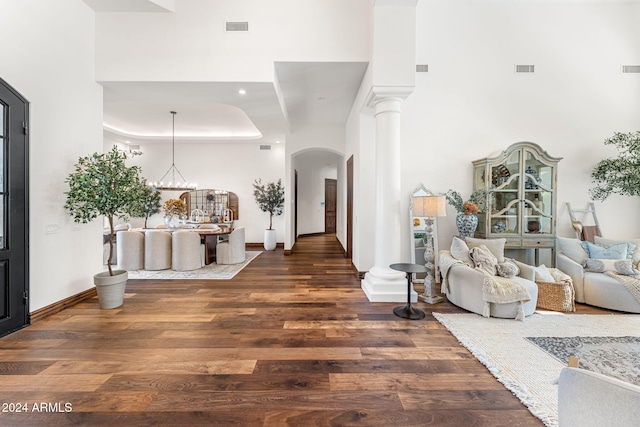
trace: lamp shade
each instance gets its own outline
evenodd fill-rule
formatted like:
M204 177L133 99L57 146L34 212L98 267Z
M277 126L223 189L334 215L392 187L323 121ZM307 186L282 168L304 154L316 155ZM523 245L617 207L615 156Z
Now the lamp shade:
M445 196L435 195L428 195L426 196L421 196L413 197L412 201L413 203L412 211L414 216L421 217L441 217L446 216L446 201Z

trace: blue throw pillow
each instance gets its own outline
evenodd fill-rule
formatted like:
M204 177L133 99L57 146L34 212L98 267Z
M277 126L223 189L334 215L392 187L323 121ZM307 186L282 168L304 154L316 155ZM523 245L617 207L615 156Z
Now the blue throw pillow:
M630 243L621 243L609 246L600 246L587 241L581 243L585 251L589 254L589 258L596 259L630 259L636 246Z

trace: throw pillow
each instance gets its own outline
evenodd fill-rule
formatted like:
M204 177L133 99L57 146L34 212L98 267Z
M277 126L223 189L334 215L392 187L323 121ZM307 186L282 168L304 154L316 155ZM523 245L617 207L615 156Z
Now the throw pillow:
M547 267L543 264L537 267L531 267L534 269L535 275L535 279L533 279L537 282L542 282L555 283L555 280L553 276Z
M589 258L596 259L631 259L631 255L636 246L628 243L621 243L609 246L600 246L587 241L586 241L581 243L582 245L589 255Z
M624 275L635 276L640 272L634 268L633 261L629 259L614 260L612 259L597 259L588 258L584 262L585 271L589 272L604 273L602 272L613 271Z
M465 237L465 240L469 248L480 247L478 246L484 245L490 250L497 259L499 263L503 263L505 259L504 256L504 249L506 242L506 238L492 239L481 239L477 238Z
M450 252L453 258L459 260L472 267L474 267L474 263L469 256L469 250L470 250L465 241L457 237L454 237L451 244Z
M571 238L557 237L557 241L559 248L560 252L579 264L582 265L585 259L589 257L589 255L583 247L580 240L575 238Z
M482 246L475 247L471 249L469 254L471 259L474 261L475 268L494 276L497 274L496 266L498 263L497 259L489 249L484 245L480 245Z
M632 257L634 265L638 265L640 262L640 239L631 239L617 240L604 238L599 236L594 236L594 243L600 245L605 246L609 246L622 243L626 243L630 244L635 245L635 249L632 252Z
M519 269L517 265L509 261L505 261L504 263L500 263L496 266L497 274L502 277L509 278L513 278L519 273Z

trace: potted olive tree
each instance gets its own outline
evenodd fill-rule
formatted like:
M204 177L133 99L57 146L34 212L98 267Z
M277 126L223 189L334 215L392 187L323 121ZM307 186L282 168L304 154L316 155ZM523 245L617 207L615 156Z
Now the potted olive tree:
M129 155L114 146L108 153L95 153L89 156L79 158L74 171L65 179L69 186L69 191L65 192L67 198L64 206L76 223L88 223L100 216L107 217L109 225L109 246L108 271L93 275L100 302L100 308L107 309L122 306L128 274L126 270L112 270L112 262L115 236L114 225L114 216L126 220L130 216L137 216L145 202L146 187L144 178L140 176L141 168L137 166L127 166L125 162Z
M153 215L161 212L162 203L161 202L161 195L160 191L153 188L147 185L144 191L144 201L140 208L142 210L134 215L136 217L144 217L144 228L147 229L147 224L149 217Z
M253 184L254 190L254 197L260 208L263 212L268 212L270 216L269 228L265 230L264 239L264 246L265 250L274 250L276 247L276 230L273 229L273 217L281 215L283 211L284 201L284 189L280 179L276 182L271 182L266 184L262 184L261 180L257 179Z

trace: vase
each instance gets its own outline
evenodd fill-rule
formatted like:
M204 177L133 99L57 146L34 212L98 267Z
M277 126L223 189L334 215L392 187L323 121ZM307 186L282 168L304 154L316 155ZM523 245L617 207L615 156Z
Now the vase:
M124 270L113 270L113 276L110 275L108 271L102 272L94 275L94 284L95 284L99 299L99 305L101 309L111 309L119 307L123 305L125 291L128 278L128 272Z
M172 215L170 216L165 216L164 221L167 228L171 229L178 228L179 224L179 217L176 215Z
M276 230L274 229L266 229L264 235L264 249L269 251L271 250L275 250L277 245L276 238Z
M456 217L456 224L460 237L473 237L477 227L478 223L478 217L474 214L470 214L458 213Z

